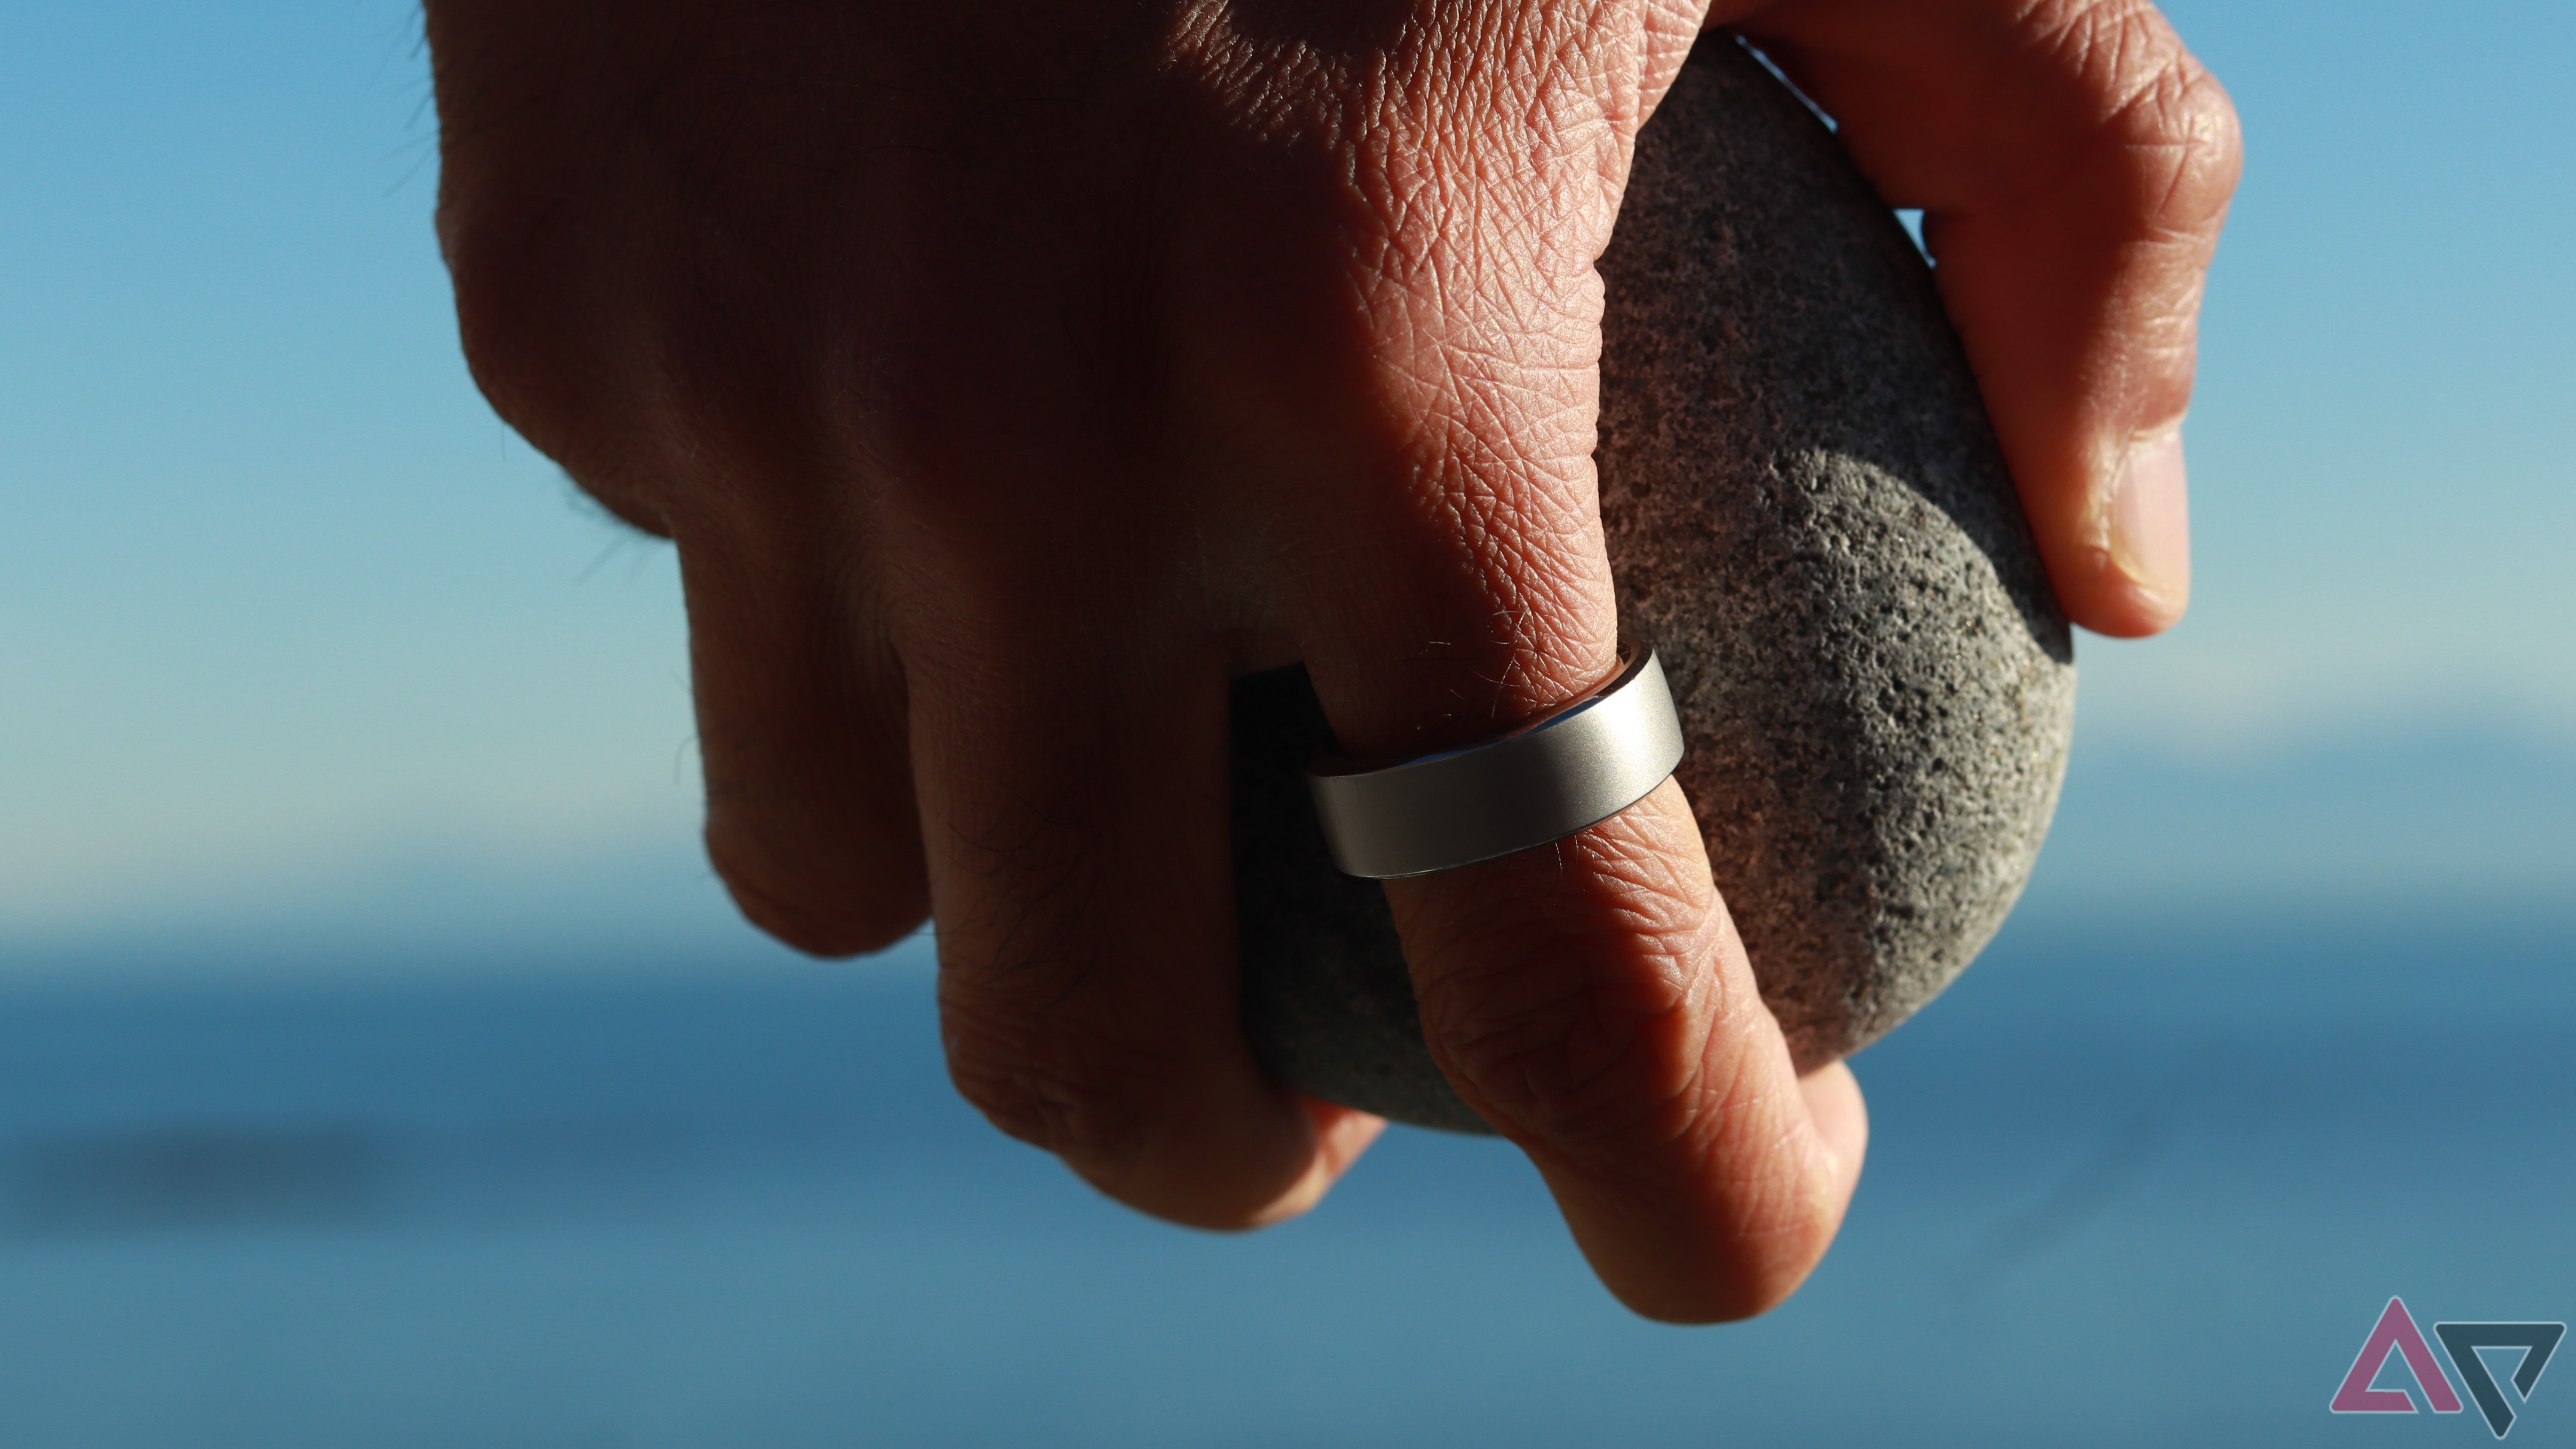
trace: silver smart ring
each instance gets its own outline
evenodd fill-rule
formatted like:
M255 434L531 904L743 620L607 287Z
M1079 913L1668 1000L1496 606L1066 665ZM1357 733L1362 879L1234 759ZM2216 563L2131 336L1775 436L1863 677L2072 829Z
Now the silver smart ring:
M1466 866L1558 840L1618 813L1649 793L1675 770L1685 752L1683 736L1667 681L1654 651L1630 646L1628 665L1609 685L1578 703L1498 739L1388 765L1321 755L1307 769L1308 788L1336 867L1349 876L1380 879L1417 876Z

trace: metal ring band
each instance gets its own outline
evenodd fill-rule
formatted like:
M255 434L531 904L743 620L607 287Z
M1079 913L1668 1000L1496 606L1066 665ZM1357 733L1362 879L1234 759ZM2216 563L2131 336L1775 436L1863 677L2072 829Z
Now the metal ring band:
M1486 861L1566 837L1621 811L1650 792L1676 769L1685 751L1682 731L1664 674L1653 650L1631 647L1629 664L1609 685L1579 703L1498 739L1385 766L1321 755L1307 770L1308 787L1335 864L1346 875L1379 879L1424 875Z

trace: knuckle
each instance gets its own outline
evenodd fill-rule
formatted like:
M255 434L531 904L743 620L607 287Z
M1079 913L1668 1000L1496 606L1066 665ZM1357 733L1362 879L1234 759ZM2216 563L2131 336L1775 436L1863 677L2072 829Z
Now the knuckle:
M744 917L760 930L796 950L821 958L842 958L883 950L912 933L926 916L918 868L821 873L778 868L775 853L760 849L734 832L710 825L706 844L710 862Z
M2242 169L2243 149L2240 120L2230 98L2214 77L2185 56L2184 73L2175 78L2170 97L2161 105L2163 130L2172 137L2178 155L2169 209L2191 217L2207 217L2220 211L2233 193Z
M2212 73L2193 56L2153 6L2137 0L2112 6L2099 23L2110 35L2096 47L2105 55L2106 84L2116 99L2109 126L2134 176L2140 211L2158 227L2188 233L2211 229L2232 194L2243 161L2240 123L2231 99Z
M441 201L439 231L456 307L460 346L472 378L496 413L618 516L662 535L693 521L737 524L744 510L719 506L718 496L755 495L770 503L810 507L836 479L814 404L817 372L796 328L762 307L747 281L697 281L633 240L612 241L604 203L583 194L546 207L516 197L475 195L462 182Z
M942 981L942 1032L951 1080L961 1095L1004 1134L1088 1166L1122 1164L1139 1156L1148 1133L1151 1093L1137 1089L1145 1064L1137 1054L1112 1047L1100 1036L1078 1031L1040 1028L952 990Z
M452 185L439 207L438 232L455 299L461 347L471 375L495 410L510 424L532 437L551 431L550 420L568 408L562 379L571 374L570 358L559 357L555 332L545 324L559 291L547 251L491 215L493 208L465 200Z
M1433 924L1425 956L1436 963L1420 1000L1426 1035L1443 1064L1489 1114L1560 1148L1620 1155L1694 1132L1730 1084L1711 1080L1704 1049L1716 1020L1704 961L1711 946L1709 912L1650 852L1634 850L1597 827L1561 847L1595 857L1566 872L1545 860L1508 863L1537 877L1535 889L1479 895L1478 908Z
M1157 1047L1118 1025L1143 1019L1102 971L1099 887L1080 801L1013 798L984 815L952 818L947 867L968 886L942 911L940 991L942 1030L952 1079L961 1094L1004 1133L1088 1166L1114 1168L1139 1156L1154 1102L1151 1084L1167 1074Z
M1646 1039L1656 1023L1652 1019L1604 1022L1584 1011L1576 990L1564 989L1550 1000L1505 1010L1483 1009L1447 1013L1437 1029L1446 1066L1470 1085L1480 1108L1551 1144L1579 1146L1626 1139L1651 1130L1689 1086L1672 1079Z
M602 344L603 328L584 317L587 267L579 259L580 243L561 227L542 224L522 205L472 194L469 182L455 182L441 196L438 231L455 301L460 347L475 384L501 419L564 468L583 490L618 519L649 533L669 537L674 527L655 449L644 443L657 429L618 426L617 418L647 416L643 379L649 375L637 348Z

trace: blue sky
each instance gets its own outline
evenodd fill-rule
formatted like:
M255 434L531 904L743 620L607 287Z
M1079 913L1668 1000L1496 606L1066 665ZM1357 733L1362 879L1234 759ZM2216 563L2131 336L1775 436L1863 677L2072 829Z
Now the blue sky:
M0 961L15 947L145 930L258 937L387 929L735 932L693 851L698 805L672 561L575 508L557 474L485 410L462 369L428 221L436 173L415 15L396 0L272 0L236 7L0 0ZM2565 264L2576 174L2576 10L2534 2L2455 7L2436 27L2391 4L2194 3L2171 11L2244 112L2251 162L2210 293L2191 442L2200 585L2193 615L2172 637L2142 646L2085 640L2078 764L2032 908L2256 890L2553 893L2576 882L2576 327L2576 273Z

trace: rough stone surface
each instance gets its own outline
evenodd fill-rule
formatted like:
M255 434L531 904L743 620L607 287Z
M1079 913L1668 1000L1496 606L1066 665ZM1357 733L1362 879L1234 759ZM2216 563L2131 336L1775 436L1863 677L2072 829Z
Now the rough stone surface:
M1689 739L1682 779L1766 998L1804 1067L1858 1051L1934 997L1990 938L2022 888L2053 810L2073 722L2073 648L1966 365L1915 247L1812 112L1728 36L1710 34L1646 131L1608 256L1600 474L1623 627L1660 648ZM1408 978L1381 888L1333 873L1299 775L1328 730L1301 669L1238 680L1234 695L1234 847L1247 1031L1268 1071L1304 1091L1422 1125L1488 1131L1451 1091L1424 1047Z

